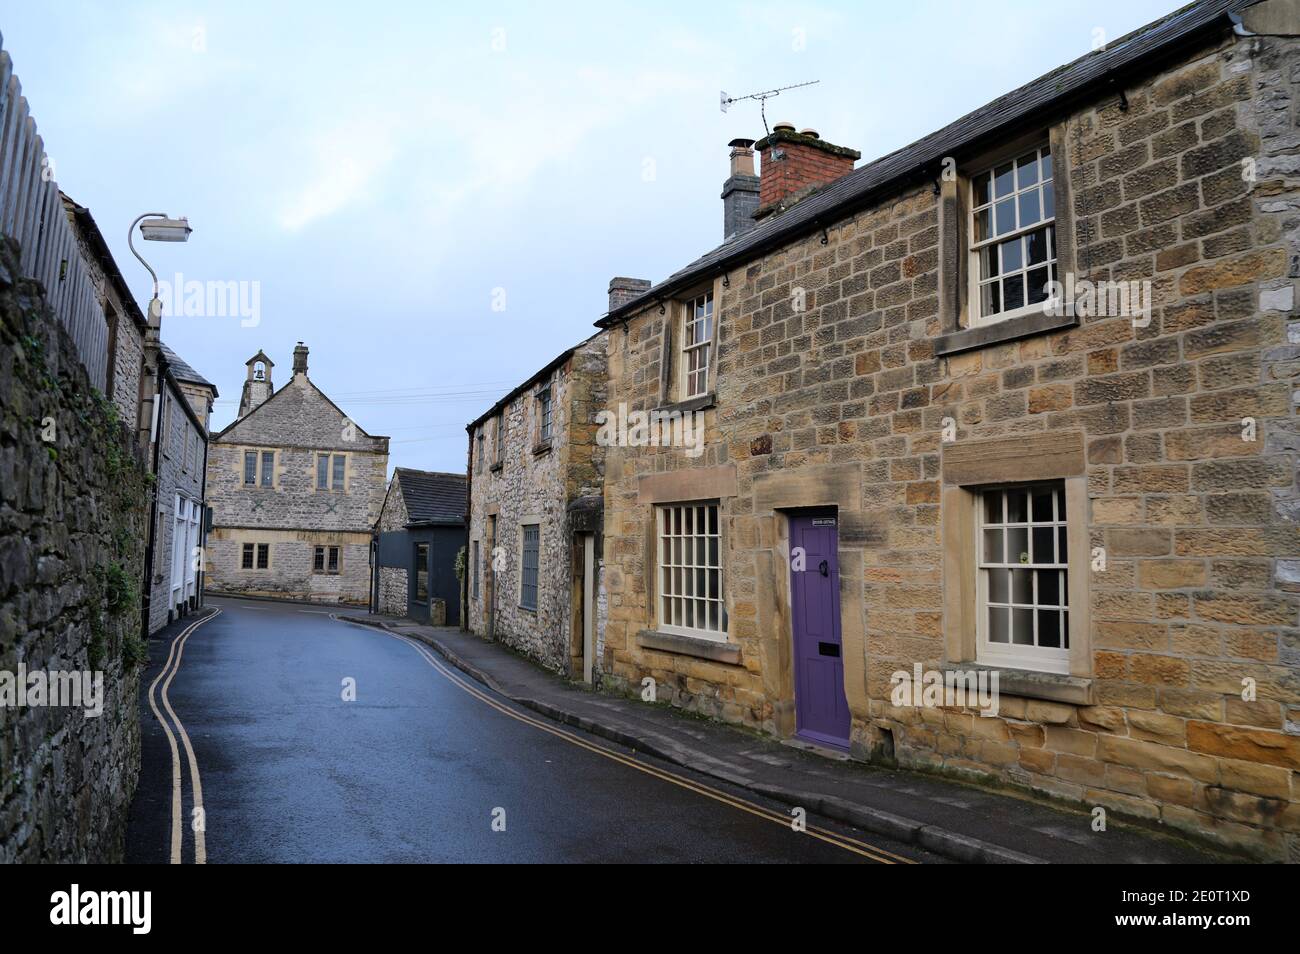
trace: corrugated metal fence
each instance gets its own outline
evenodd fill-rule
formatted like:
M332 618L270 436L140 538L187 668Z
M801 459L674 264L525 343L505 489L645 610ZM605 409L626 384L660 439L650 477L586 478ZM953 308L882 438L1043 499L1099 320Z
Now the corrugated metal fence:
M0 231L20 243L22 275L42 282L49 305L75 341L91 382L101 389L105 388L108 339L107 322L89 270L82 257L33 119L0 35Z

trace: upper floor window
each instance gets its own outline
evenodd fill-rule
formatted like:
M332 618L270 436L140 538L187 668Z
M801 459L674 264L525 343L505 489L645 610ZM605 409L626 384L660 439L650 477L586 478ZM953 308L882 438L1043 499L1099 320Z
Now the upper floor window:
M502 465L504 458L504 443L505 421L505 415L504 410L496 415L494 429L494 465Z
M682 324L682 372L681 397L687 399L706 394L708 389L714 319L714 305L712 291L684 303L684 316Z
M1069 672L1068 535L1063 481L983 491L978 502L977 565L977 656L978 662L1060 673Z
M986 325L1040 308L1049 296L1049 282L1056 281L1056 251L1053 164L1049 148L1045 144L1014 159L996 165L971 177L971 275L973 280L971 326Z
M243 481L245 486L259 486L268 488L273 487L274 474L275 452L269 450L265 451L247 450L244 454L244 460Z
M318 490L328 490L341 491L345 490L346 455L338 454L317 454L316 485Z
M552 401L550 384L538 391L537 397L539 418L539 441L550 441L552 434L553 421L552 412Z

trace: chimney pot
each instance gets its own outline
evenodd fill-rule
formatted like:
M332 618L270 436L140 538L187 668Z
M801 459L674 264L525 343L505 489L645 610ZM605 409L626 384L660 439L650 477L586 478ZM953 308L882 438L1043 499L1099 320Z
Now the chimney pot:
M812 138L819 138L818 132L813 128L809 127L802 130L800 132L801 135L808 136Z
M753 147L755 141L745 138L737 138L730 141L730 161L729 176L724 182L721 196L724 206L724 241L746 232L755 226L753 215L759 206L760 180L755 171Z
M786 121L778 121L773 127L773 132L785 132L794 133L796 128L793 123Z

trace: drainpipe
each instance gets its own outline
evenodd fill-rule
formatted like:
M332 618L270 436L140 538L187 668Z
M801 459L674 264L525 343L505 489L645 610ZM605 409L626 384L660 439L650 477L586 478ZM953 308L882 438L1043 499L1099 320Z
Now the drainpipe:
M200 500L201 508L199 544L202 558L196 573L196 609L205 606L204 591L207 553L206 544L208 528L208 508L206 500L206 471L208 462L210 434L207 424L204 428L202 478L200 484ZM211 404L205 421L210 422L211 416Z
M468 619L470 611L470 575L474 570L471 561L471 549L470 544L472 512L472 484L474 476L473 462L474 436L472 429L467 429L467 462L466 503L464 519L465 526L464 543L465 560L464 561L465 571L460 582L461 597L460 632L469 632Z

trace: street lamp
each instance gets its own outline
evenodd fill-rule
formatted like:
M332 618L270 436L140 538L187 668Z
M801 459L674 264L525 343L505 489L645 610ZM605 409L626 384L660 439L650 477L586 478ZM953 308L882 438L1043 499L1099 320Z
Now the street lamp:
M153 283L153 292L149 307L149 320L151 324L160 321L161 313L161 304L158 298L158 280L155 272L136 250L133 243L133 235L136 225L139 224L143 239L150 241L175 242L186 242L192 231L186 218L173 219L162 213L146 213L134 220L128 230L128 245L132 253L144 266L151 276Z

